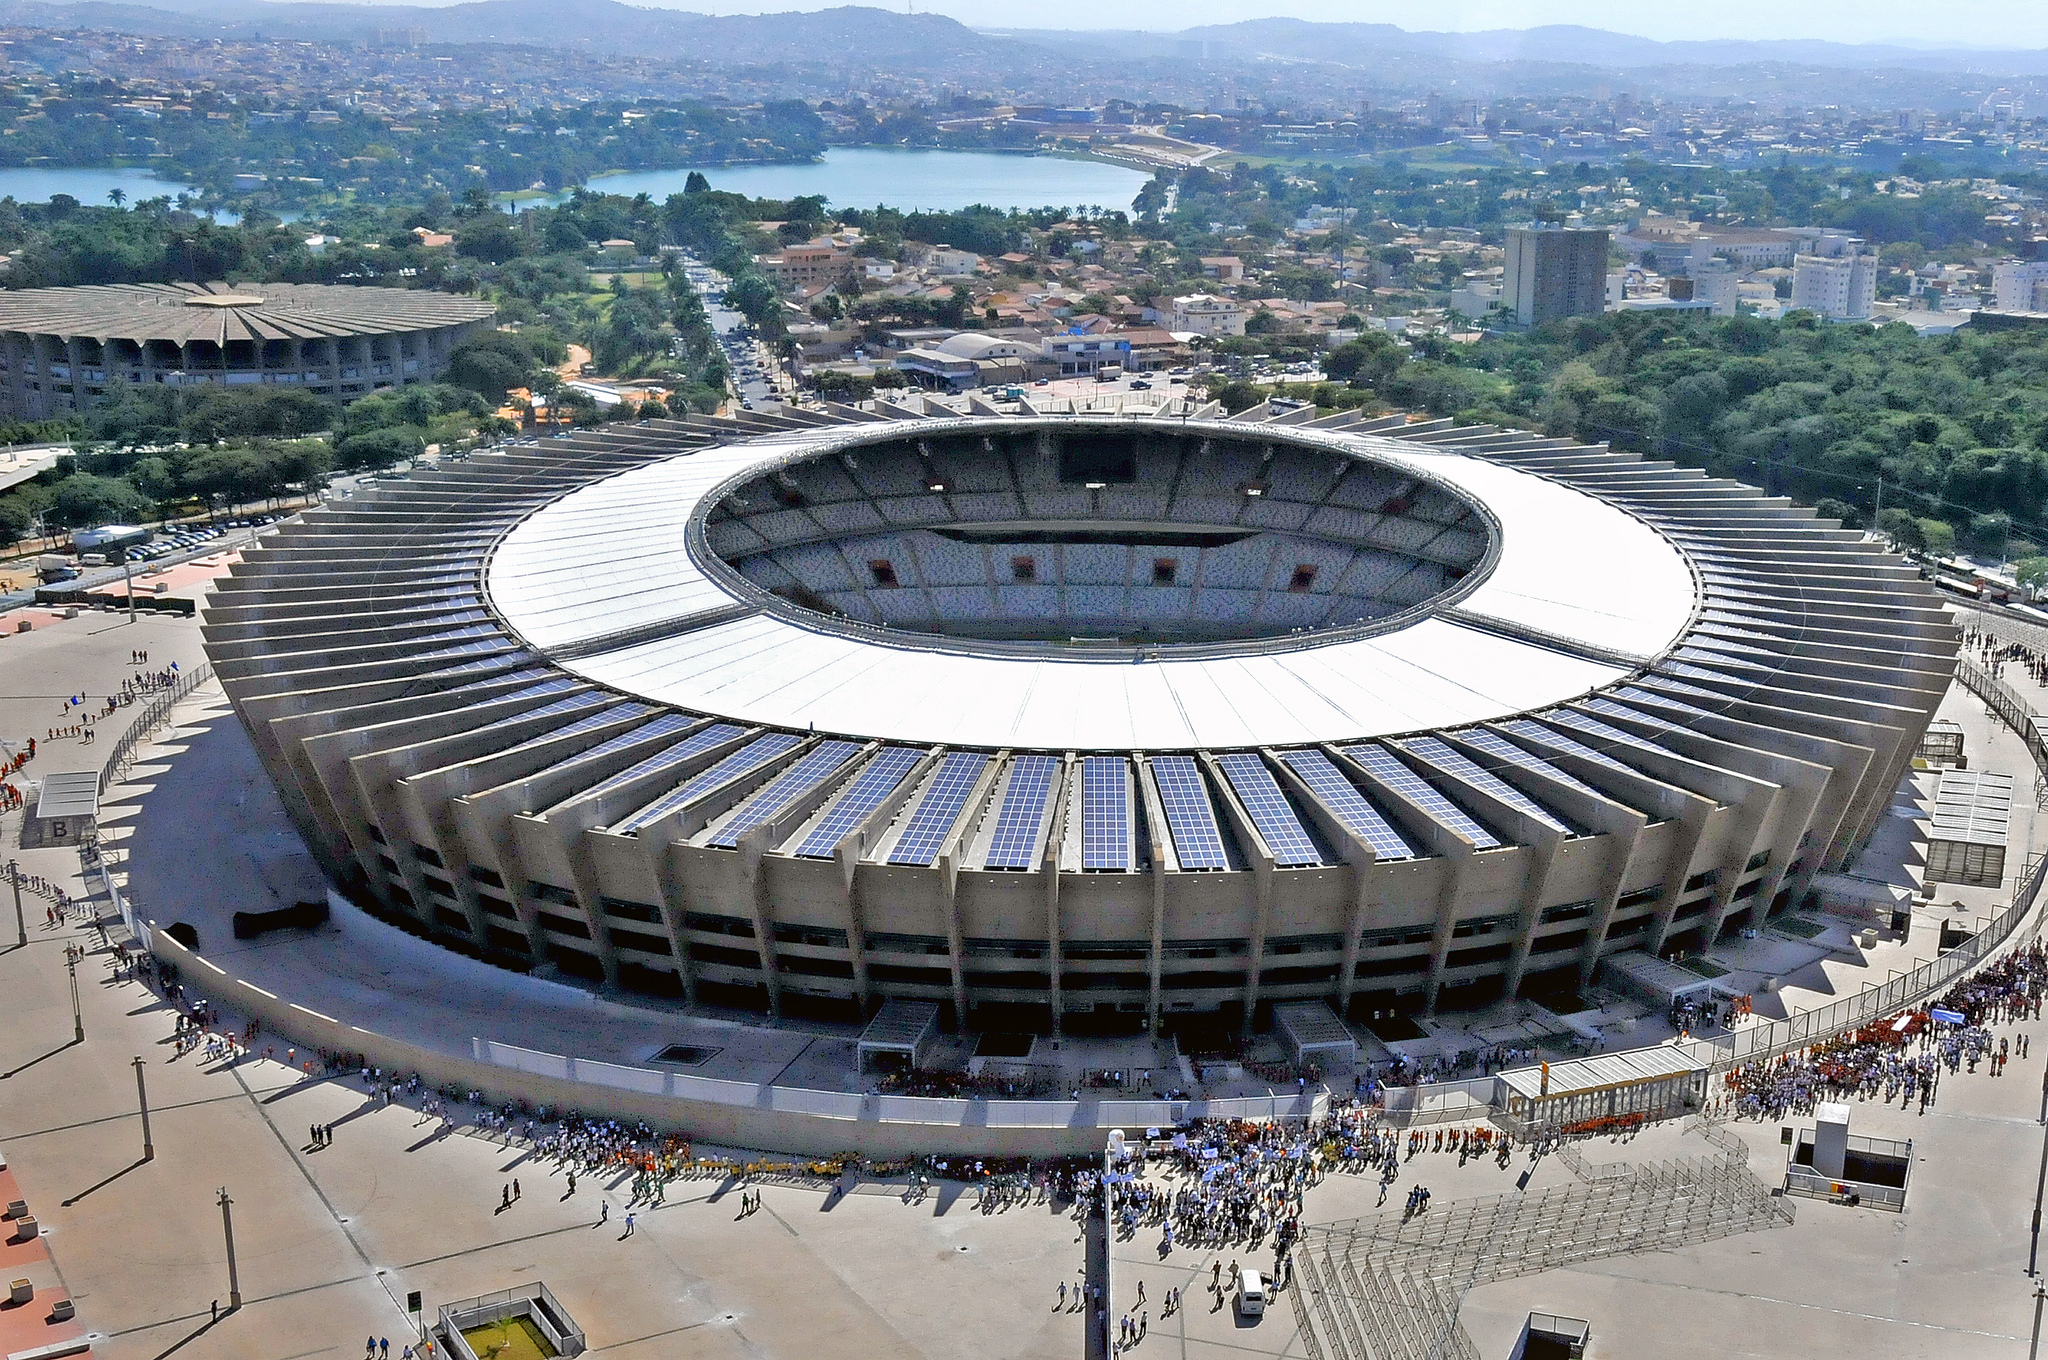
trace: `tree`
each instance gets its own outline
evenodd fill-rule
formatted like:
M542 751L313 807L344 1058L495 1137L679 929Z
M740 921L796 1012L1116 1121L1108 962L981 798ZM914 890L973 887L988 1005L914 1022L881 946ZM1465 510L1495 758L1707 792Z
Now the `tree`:
M2015 573L2018 583L2030 590L2039 591L2044 585L2048 585L2048 556L2034 556L2022 559L2015 565Z
M122 207L126 200L126 194L123 189L116 187L109 190L107 196L109 202L117 208Z
M1924 550L1933 556L1945 558L1953 556L1957 543L1957 534L1955 528L1944 520L1922 517L1917 522Z
M390 467L401 461L419 456L425 449L424 435L413 427L389 427L352 435L342 440L336 450L337 465L347 470L366 470Z
M133 520L146 516L149 506L143 494L124 480L81 472L64 479L57 485L47 516L53 524L74 528Z
M691 171L686 179L684 190L685 194L695 194L708 192L711 188L707 177L700 171Z

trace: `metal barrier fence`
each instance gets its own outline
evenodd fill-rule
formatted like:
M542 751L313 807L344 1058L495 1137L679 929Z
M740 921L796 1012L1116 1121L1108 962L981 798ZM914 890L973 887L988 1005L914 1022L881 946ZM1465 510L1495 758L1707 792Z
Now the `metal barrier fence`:
M1994 714L2025 741L2037 767L2037 777L2048 777L2048 746L2031 705L2024 697L1982 667L1965 659L1958 662L1957 678L1982 699Z
M151 733L168 721L173 706L213 676L210 665L203 662L189 671L181 671L171 688L153 695L143 709L111 747L100 773L99 792L104 795L107 788L123 774L136 746Z

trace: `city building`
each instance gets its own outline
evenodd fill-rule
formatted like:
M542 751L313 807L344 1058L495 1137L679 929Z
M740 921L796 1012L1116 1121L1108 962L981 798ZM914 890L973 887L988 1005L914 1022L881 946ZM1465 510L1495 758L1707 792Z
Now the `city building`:
M1997 264L1993 271L1994 305L2000 312L2048 312L2048 260L2007 260Z
M796 288L837 284L856 270L855 257L849 248L832 242L813 242L789 246L777 252L757 257L757 263L784 291Z
M1444 421L1310 429L1201 415L982 415L780 424L692 416L481 454L308 511L218 582L204 633L216 674L307 844L334 882L365 908L475 957L568 982L757 1012L857 1019L892 997L931 1002L971 1029L1091 1032L1263 1027L1276 1003L1324 1000L1347 1014L1416 1013L1581 990L1611 954L1697 950L1798 907L1815 877L1850 863L1885 813L1955 665L1957 630L1930 584L1864 538L1751 490L1627 452L1481 427L1444 443Z
M1600 314L1607 302L1609 235L1606 229L1534 227L1516 227L1508 229L1501 305L1519 327L1538 326L1569 317Z
M963 331L929 346L912 346L895 355L894 365L922 387L958 390L1026 380L1030 364L1039 357L1038 347L1017 338Z
M1042 341L1042 356L1048 365L1057 365L1057 372L1062 376L1090 375L1107 365L1130 366L1131 344L1127 334L1111 332L1099 334L1065 334L1049 336Z
M1870 318L1875 297L1879 262L1875 255L1855 253L1831 255L1801 254L1795 258L1791 308L1807 310L1825 318L1852 320Z
M1205 335L1244 335L1247 316L1244 308L1235 300L1208 294L1198 293L1173 298L1168 328L1172 332Z
M1733 262L1719 257L1690 261L1685 279L1691 299L1707 302L1713 315L1721 318L1736 315L1739 295L1740 271ZM1674 286L1682 280L1672 279Z
M382 388L434 381L464 338L490 326L496 310L487 302L434 291L285 283L131 284L0 291L0 418L36 420L89 408L129 385L289 385L324 396L351 397Z

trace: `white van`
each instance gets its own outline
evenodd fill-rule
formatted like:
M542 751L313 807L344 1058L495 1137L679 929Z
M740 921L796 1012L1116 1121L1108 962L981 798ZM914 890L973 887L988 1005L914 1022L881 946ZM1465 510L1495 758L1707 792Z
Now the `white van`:
M1240 1273L1236 1303L1239 1312L1246 1316L1261 1316L1265 1310L1268 1298L1267 1287L1261 1273L1255 1269L1242 1269Z
M108 565L108 559L106 555L98 553L85 553L80 556L79 561L81 566L90 567L103 567Z

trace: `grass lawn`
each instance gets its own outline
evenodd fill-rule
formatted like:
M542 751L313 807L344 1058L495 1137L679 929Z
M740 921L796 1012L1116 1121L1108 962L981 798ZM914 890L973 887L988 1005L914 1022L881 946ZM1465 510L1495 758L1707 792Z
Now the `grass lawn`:
M479 1360L552 1360L558 1353L535 1323L528 1317L520 1316L496 1323L465 1330L462 1334Z

